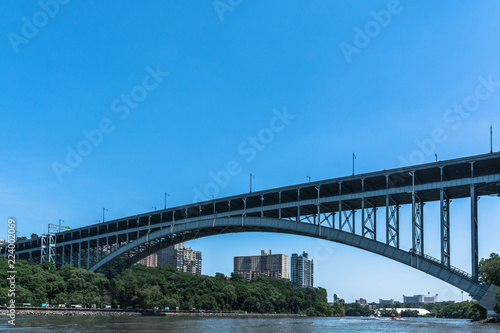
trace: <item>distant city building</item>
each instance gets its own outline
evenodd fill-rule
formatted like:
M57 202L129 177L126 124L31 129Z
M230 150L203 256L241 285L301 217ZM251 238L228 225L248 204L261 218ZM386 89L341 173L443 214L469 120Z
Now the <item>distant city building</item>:
M157 254L151 254L149 256L138 261L136 264L140 264L144 265L148 267L157 267Z
M0 239L0 245L4 245L9 243L5 241L6 240Z
M435 296L429 296L419 295L407 296L403 295L403 303L408 303L417 305L428 304L434 304L435 302Z
M202 259L202 253L199 251L194 251L189 247L185 247L185 244L183 242L173 246L163 249L157 252L158 260L158 266L163 267L171 266L182 272L187 272L189 273L201 275Z
M381 306L388 305L394 305L395 301L394 303L394 299L385 300L381 299L379 299L379 305L383 305Z
M285 278L289 279L288 255L280 254L272 254L271 249L268 255L263 249L260 256L238 256L234 257L234 264L233 271L242 274L246 280L250 280L255 277L261 275L268 276L279 279Z
M293 285L300 287L313 287L314 281L314 268L313 259L309 260L307 252L303 252L302 256L295 253L292 254L291 259L291 281Z
M360 300L355 300L356 303L362 305L362 306L366 306L367 304L367 300L362 298L358 299Z

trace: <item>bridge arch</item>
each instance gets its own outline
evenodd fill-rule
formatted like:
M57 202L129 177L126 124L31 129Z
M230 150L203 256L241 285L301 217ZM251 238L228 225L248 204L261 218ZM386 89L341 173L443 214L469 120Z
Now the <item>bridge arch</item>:
M422 256L393 247L381 242L348 232L323 226L283 219L262 217L249 217L235 216L237 217L205 218L194 219L188 222L176 224L147 234L128 244L121 246L91 267L92 271L106 270L106 267L114 266L112 270L107 270L109 275L113 276L140 260L161 249L181 242L220 234L244 232L268 232L292 234L326 240L351 246L377 254L417 269L452 285L469 293L476 299L481 299L489 287L473 280L471 275L452 267L448 269L437 260L428 256Z

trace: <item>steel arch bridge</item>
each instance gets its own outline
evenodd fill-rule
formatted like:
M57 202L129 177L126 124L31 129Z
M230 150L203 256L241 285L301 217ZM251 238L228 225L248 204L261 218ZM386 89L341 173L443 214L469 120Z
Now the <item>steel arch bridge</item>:
M478 274L478 210L477 203L480 196L500 196L500 153L486 154L451 160L301 184L206 201L137 215L52 234L16 243L16 257L34 262L50 261L57 266L69 264L105 273L112 276L158 250L185 241L213 235L242 232L272 232L294 234L337 242L375 253L415 268L470 293L485 309L492 310L495 304L495 293L498 287L480 284ZM460 198L470 198L471 240L471 274L450 265L450 218L451 200ZM440 202L440 237L441 259L435 259L424 253L424 205L428 202ZM400 207L404 205L411 205L412 247L409 251L400 248ZM385 235L377 234L377 224L385 223ZM7 255L7 246L1 246L0 254ZM377 219L380 209L386 213Z

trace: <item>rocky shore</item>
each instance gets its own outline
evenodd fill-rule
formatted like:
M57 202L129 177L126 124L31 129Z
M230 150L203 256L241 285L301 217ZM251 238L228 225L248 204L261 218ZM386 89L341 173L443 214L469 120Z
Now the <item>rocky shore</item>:
M151 311L142 311L136 310L132 311L118 310L80 309L64 309L60 308L54 309L32 309L18 308L15 310L17 316L206 316L229 317L303 317L303 314L272 314L250 313L211 312L200 312L192 311L188 312L178 311L159 311L155 312ZM0 315L9 315L9 310L5 309L0 309Z
M485 324L500 324L500 317L490 317L486 318L477 320L472 320L472 322L475 322Z

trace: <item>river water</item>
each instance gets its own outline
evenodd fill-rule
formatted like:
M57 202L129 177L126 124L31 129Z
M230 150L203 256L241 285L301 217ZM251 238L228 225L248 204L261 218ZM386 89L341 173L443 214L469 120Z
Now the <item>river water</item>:
M72 317L17 316L15 326L9 325L6 316L1 316L0 321L0 331L21 332L121 332L153 332L157 331L170 332L260 332L316 332L320 333L335 332L427 332L500 332L500 325L471 323L470 320L454 319L408 318L403 321L379 320L372 318L347 317L343 318L313 318L309 317L289 318L285 317L271 318L199 317Z

